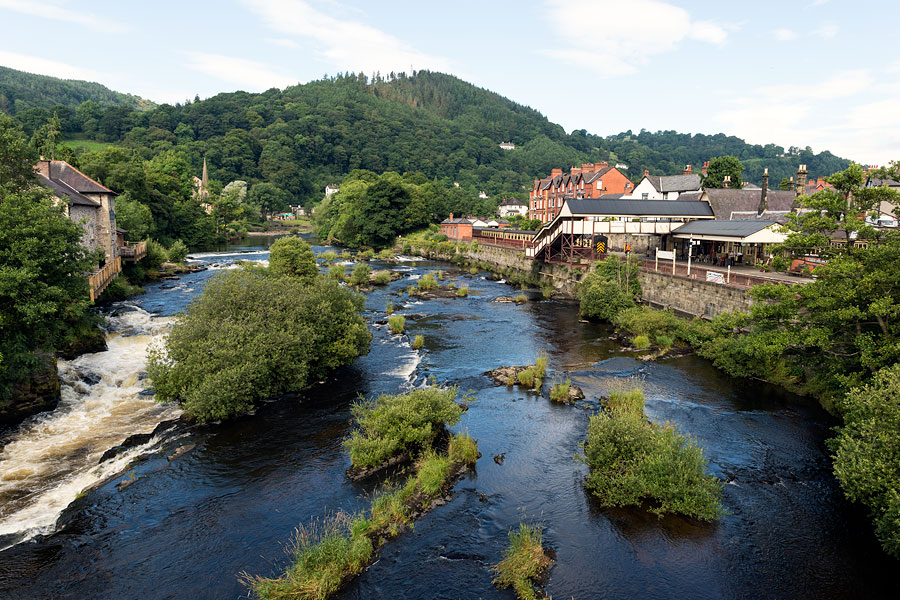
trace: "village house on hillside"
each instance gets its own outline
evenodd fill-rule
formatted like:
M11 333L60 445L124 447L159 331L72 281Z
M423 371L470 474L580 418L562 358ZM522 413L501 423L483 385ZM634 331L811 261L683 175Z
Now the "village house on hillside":
M116 193L87 176L64 161L41 159L36 166L36 175L39 182L54 193L62 202L69 218L83 228L82 245L91 250L103 248L107 261L113 261L119 254L119 244L114 205Z
M605 196L628 194L633 190L633 183L615 167L610 167L606 161L598 163L584 163L579 167L571 167L569 174L563 174L562 169L553 169L549 178L535 180L530 196L530 211L532 219L539 219L543 222L547 222L557 216L565 198L597 198Z
M505 218L516 215L523 216L527 216L528 212L528 205L515 199L508 198L504 198L498 207L498 213L501 218Z

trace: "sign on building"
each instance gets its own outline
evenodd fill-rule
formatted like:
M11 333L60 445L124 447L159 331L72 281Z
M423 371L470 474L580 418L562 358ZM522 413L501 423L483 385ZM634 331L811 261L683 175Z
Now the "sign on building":
M711 271L706 271L706 281L725 285L725 278L723 273Z

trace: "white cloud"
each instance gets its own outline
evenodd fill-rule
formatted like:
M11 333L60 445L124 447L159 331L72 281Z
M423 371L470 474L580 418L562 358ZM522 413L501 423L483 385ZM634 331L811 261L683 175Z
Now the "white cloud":
M317 9L305 0L240 0L246 7L258 16L272 30L288 36L297 36L315 41L321 57L339 70L371 72L379 70L383 72L423 68L450 72L450 65L446 59L421 52L399 39L378 29L359 21L338 18Z
M198 53L189 53L188 67L195 70L243 87L247 91L261 91L274 87L284 88L298 83L297 79L287 75L271 70L266 64L255 61L216 54Z
M775 38L779 41L791 41L797 39L798 35L797 33L789 29L783 28L779 28L774 31Z
M299 44L295 41L290 39L282 38L266 38L265 41L273 45L289 48L298 48Z
M0 64L10 68L36 74L41 74L66 79L75 79L96 82L107 79L111 76L102 72L48 59L4 51L0 51Z
M826 23L812 31L810 35L827 40L835 38L838 34L840 29L838 25L834 23Z
M767 100L781 101L797 99L826 100L854 96L866 90L874 83L874 79L868 69L859 69L840 72L831 77L816 84L784 84L760 87L757 92Z
M72 23L98 31L106 33L115 32L122 32L127 30L127 26L117 21L95 14L87 12L81 9L71 10L65 7L63 2L51 0L0 0L0 9L6 9L23 14L46 19Z
M558 35L561 43L569 46L545 51L541 53L590 68L606 76L613 77L634 73L649 62L650 57L675 50L685 39L720 45L727 37L726 29L713 21L692 19L687 10L658 0L631 0L624 2L617 0L547 0L547 20ZM588 35L572 36L572 24L586 19L597 25ZM628 23L628 27L604 26L605 23L613 24Z

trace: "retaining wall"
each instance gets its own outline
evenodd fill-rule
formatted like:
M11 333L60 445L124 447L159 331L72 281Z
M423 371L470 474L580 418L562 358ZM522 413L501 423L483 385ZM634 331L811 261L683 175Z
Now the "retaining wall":
M642 290L642 301L655 308L671 308L676 311L695 316L711 318L723 312L732 311L748 312L754 301L746 290L715 283L670 274L643 271L639 271L639 278Z

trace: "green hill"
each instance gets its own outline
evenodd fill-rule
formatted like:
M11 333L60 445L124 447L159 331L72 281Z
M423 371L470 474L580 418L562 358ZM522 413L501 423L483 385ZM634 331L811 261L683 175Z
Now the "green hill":
M101 107L122 106L137 110L148 110L154 108L155 104L137 96L116 92L98 83L76 80L61 79L44 75L33 74L0 66L0 110L9 114L18 114L30 109L41 108L48 109L58 106L63 106L73 109L85 101L92 101Z
M115 105L89 114L82 109L62 124L67 137L112 142L135 149L144 160L170 149L182 152L198 175L204 154L208 158L210 177L224 183L235 180L272 182L302 202L318 201L326 184L336 182L354 169L406 172L416 171L449 187L455 182L470 192L485 191L491 196L514 195L525 198L534 178L545 176L554 168L602 160L625 163L636 181L646 168L655 174L679 174L685 164L699 165L717 155L736 154L748 167L744 180L757 182L764 166L769 166L775 184L804 161L812 175L827 175L846 166L847 161L825 153L802 152L788 157L776 145L758 146L724 134L708 136L666 132L596 136L581 130L569 134L537 111L449 75L424 71L408 75L402 73L372 80L361 74L344 74L280 90L272 89L262 93L233 92L181 105L162 105L146 112ZM41 125L33 111L19 116L28 134ZM516 150L501 150L499 142L514 141Z

